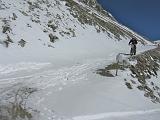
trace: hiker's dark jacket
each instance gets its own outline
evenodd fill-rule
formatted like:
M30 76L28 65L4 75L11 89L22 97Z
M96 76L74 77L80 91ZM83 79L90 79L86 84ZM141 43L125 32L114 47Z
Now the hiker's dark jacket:
M132 38L129 43L129 44L136 45L137 44L137 40L134 38Z

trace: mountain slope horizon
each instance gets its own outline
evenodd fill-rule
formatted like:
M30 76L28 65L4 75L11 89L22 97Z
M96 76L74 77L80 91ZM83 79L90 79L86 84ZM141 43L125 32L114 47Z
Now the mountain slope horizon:
M18 0L14 1L10 0L0 0L0 49L1 52L0 57L0 117L1 120L135 120L150 119L155 120L159 120L160 114L160 83L159 79L160 69L160 51L159 47L141 36L137 33L119 23L110 13L106 11L98 4L96 0ZM128 43L133 36L138 40L137 51L137 55L130 57L130 47Z
M69 44L69 42L73 41L73 44L77 40L84 40L98 38L95 41L99 43L99 41L107 43L109 41L116 43L115 41L121 41L119 43L126 41L126 44L131 37L136 37L139 41L139 43L144 44L151 44L151 42L147 41L142 37L136 33L122 25L117 22L112 15L103 9L97 2L93 0L89 1L65 0L57 1L59 0L49 0L45 1L41 0L36 0L32 1L28 0L21 1L21 0L16 1L16 2L8 0L1 0L1 18L0 22L1 22L0 26L2 30L0 34L0 40L1 48L0 46L1 51L7 52L8 56L13 56L13 54L19 54L19 57L23 59L24 57L27 61L27 54L32 58L35 53L39 61L39 55L38 53L40 50L43 55L48 54L47 56L56 56L60 59L64 59L58 54L63 54L61 48L58 50L55 49L62 46L60 42L64 41ZM96 45L89 49L87 48L83 48L84 46L79 44L79 49L76 54L78 55L78 52L84 53L84 54L95 49ZM66 46L65 50L68 54L72 54L72 50ZM8 47L8 49L2 50L5 49L1 46ZM2 60L2 62L7 62L6 60ZM91 38L94 33L95 37ZM109 47L107 44L104 48ZM6 58L7 60L12 59L10 58ZM57 52L54 54L55 50ZM90 33L86 32L90 31ZM0 58L4 58L4 56Z

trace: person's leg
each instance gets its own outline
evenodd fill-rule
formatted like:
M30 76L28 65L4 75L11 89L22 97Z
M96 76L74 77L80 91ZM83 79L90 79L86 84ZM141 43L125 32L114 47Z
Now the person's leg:
M136 44L134 47L134 51L133 52L135 56L136 54Z
M133 49L132 46L130 51L131 57L133 54Z

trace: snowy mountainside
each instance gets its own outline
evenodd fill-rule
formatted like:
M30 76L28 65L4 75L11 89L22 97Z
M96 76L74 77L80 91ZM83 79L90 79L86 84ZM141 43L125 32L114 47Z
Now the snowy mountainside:
M115 45L117 43L126 45L129 39L133 36L137 37L141 43L146 44L152 44L137 34L125 27L121 25L115 21L111 14L103 10L99 4L94 0L85 1L77 0L19 0L15 1L7 0L1 0L0 11L1 9L0 16L1 14L0 23L1 30L0 35L0 48L3 53L1 54L2 62L6 63L8 62L31 61L39 60L44 61L53 60L59 61L63 59L70 61L70 57L77 59L81 58L82 56L87 57L89 54L91 58L98 54L105 54L104 52L107 47L109 48L112 47L111 44L117 48ZM101 50L95 49L101 47ZM93 43L91 47L90 43ZM15 58L14 55L18 55ZM8 49L4 48L7 47Z
M145 51L155 48L154 44L148 41L130 29L117 22L111 14L106 11L94 0L0 0L0 52L1 50L0 59L0 120L136 120L159 120L160 116L160 95L159 68L160 54L159 49L145 54ZM115 70L110 70L112 77L107 77L99 75L96 71L103 68L107 65L112 65L115 61L117 54L122 53L128 54L130 50L128 43L131 37L136 37L138 40L137 51L138 57L128 62L132 68L120 69L115 77ZM129 60L129 56L124 56ZM129 90L130 86L134 89ZM136 87L139 86L140 90Z

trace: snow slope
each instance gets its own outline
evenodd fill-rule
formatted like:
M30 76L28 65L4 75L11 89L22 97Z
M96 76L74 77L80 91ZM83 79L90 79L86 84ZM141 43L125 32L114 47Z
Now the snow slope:
M96 74L96 70L102 68L114 62L118 53L129 53L130 49L128 42L132 36L120 36L121 40L117 39L114 34L108 31L98 33L94 26L86 24L81 24L70 12L65 0L41 0L37 3L38 0L19 0L15 1L9 0L0 0L1 4L0 5L0 27L4 30L4 26L8 26L12 29L5 32L0 32L0 91L0 117L2 120L6 118L10 120L14 119L11 116L18 114L17 120L23 120L24 116L29 119L31 112L33 120L117 120L136 120L134 119L141 120L159 120L160 114L160 104L153 103L140 92L136 89L130 90L125 86L124 78L131 79L130 71L120 71L117 77L110 78L101 76ZM137 34L113 20L103 16L91 8L75 0L73 1L83 8L87 8L99 18L107 22L108 21L122 29L130 32L136 37L142 39L146 44L146 45L139 43L137 47L138 55L144 51L155 48L151 42L147 41ZM10 43L8 48L5 47L4 41L8 39L8 35L14 42ZM58 37L55 42L50 42L49 34L52 34ZM150 80L154 80L157 85L160 86L159 77L154 77ZM18 43L22 39L26 41L26 45L23 47ZM53 25L58 26L55 31L47 25ZM6 112L11 110L17 105L21 106L10 112ZM21 107L25 109L18 111ZM13 13L15 13L17 17L15 17Z
M95 70L102 67L111 62L111 59L101 59L97 60L91 60L86 63L74 65L72 66L55 69L54 65L50 66L47 70L32 71L32 73L28 72L30 68L26 71L20 71L23 72L15 77L12 73L8 73L0 80L1 88L1 103L7 103L8 97L12 92L24 87L35 88L39 90L33 94L27 101L27 107L38 110L39 112L38 116L38 120L43 120L62 119L85 120L101 120L106 119L110 120L121 119L127 119L131 120L138 119L146 119L151 118L154 120L158 120L160 116L160 105L153 103L148 99L143 96L143 94L136 89L130 90L125 86L124 82L124 78L131 78L129 71L124 72L120 72L118 77L111 78L103 77L95 73ZM153 77L154 81L159 81L159 78Z
M15 1L7 0L1 0L1 14L0 26L3 31L5 27L11 28L5 32L0 32L0 43L3 43L0 47L0 51L2 51L0 55L1 63L14 63L26 61L29 62L33 62L37 61L38 62L43 61L41 62L56 61L61 61L63 64L63 60L68 61L78 60L83 59L94 57L98 58L100 56L106 57L106 55L110 54L113 50L121 52L128 52L129 47L127 45L130 38L128 35L119 37L123 40L119 42L114 36L114 34L108 31L104 32L97 33L96 26L92 26L87 24L81 24L77 19L73 17L65 1L49 0L45 2L40 0L41 1L32 0L34 1L23 1L19 0ZM77 3L82 9L86 8L92 12L89 14L96 14L97 18L101 19L107 22L108 21L122 29L130 32L134 35L138 36L137 34L127 28L125 28L118 23L106 17L101 15L97 12L91 8L79 2ZM9 37L14 43L9 43L9 47L5 49L4 41L8 40ZM50 34L59 38L53 43L50 41L49 34ZM26 41L25 47L21 47L18 42L22 39ZM117 49L116 50L117 46L122 46L126 48L121 49ZM145 43L152 44L144 39L143 39ZM55 28L53 31L53 26Z

